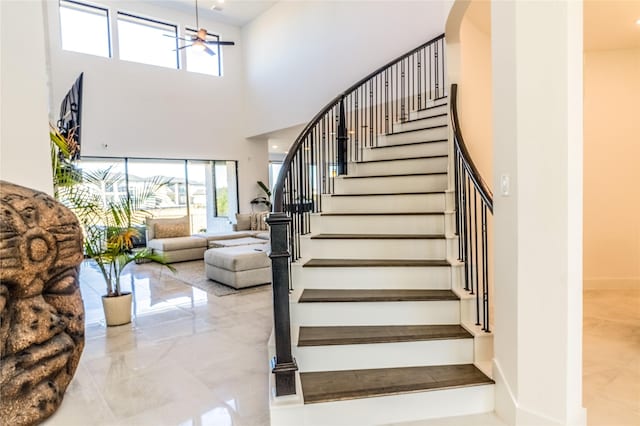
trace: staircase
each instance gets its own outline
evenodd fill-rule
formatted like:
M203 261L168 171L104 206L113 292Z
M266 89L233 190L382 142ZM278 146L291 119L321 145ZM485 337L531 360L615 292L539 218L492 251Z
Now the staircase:
M293 353L298 365L303 405L272 406L272 425L299 425L380 424L493 411L493 383L485 361L475 350L477 345L486 352L490 335L479 331L464 304L468 294L455 286L456 272L462 266L456 261L457 239L453 233L453 196L448 190L448 119L446 97L418 112L413 119L400 123L374 147L363 151L363 160L349 165L349 174L336 178L334 194L323 195L322 212L311 215L310 233L301 238L300 259L292 264L291 323ZM473 364L477 356L481 369Z

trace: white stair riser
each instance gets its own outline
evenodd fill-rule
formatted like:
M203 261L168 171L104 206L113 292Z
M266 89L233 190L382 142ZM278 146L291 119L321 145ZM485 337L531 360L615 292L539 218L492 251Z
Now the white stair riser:
M305 256L311 258L365 259L445 259L447 255L447 245L445 239L398 239L394 240L376 239L312 239L307 237L301 239L301 249Z
M432 116L450 112L449 111L449 104L440 104L438 106L418 111L414 111L410 112L409 116L409 120L415 120L432 117Z
M378 137L378 146L382 146L399 145L420 142L440 140L446 140L448 137L448 127L437 127L435 128L431 128L402 133L398 133L386 135L382 135Z
M423 341L367 344L315 346L294 347L294 355L301 372L349 370L354 369L386 368L437 365L466 364L473 362L474 349L473 338L465 339L450 339Z
M440 115L445 114L444 112L431 117L429 117L418 120L414 120L410 121L394 123L393 128L393 132L399 132L408 131L430 127L442 125L448 125L449 121L448 115Z
M382 194L412 192L422 192L443 191L447 189L447 174L435 174L433 175L403 176L373 177L361 178L339 178L335 179L335 194Z
M447 172L448 162L448 157L435 157L431 158L419 158L407 160L371 162L367 163L350 163L348 166L348 176L368 176L383 175L397 173L443 173Z
M377 195L365 196L323 196L323 211L328 212L371 212L375 213L394 212L443 212L445 207L445 197L444 193L435 193L433 194Z
M448 142L444 141L438 142L424 143L412 145L403 145L384 148L372 148L364 150L362 161L372 161L390 159L396 159L422 157L428 157L438 155L448 155Z
M313 233L362 233L383 232L393 234L444 234L445 230L445 215L391 215L387 216L377 215L369 216L365 215L359 216L354 215L336 216L323 216L319 214L311 215L311 229Z
M291 270L293 283L296 288L329 289L451 289L451 276L450 267L417 267L405 268L397 267L357 268L329 268L303 267L299 264L293 264Z
M476 386L450 389L408 393L376 397L330 402L325 403L286 405L278 406L271 401L271 426L334 426L373 425L392 424L453 416L470 415L494 411L494 385Z
M403 301L401 302L335 302L313 303L295 303L292 307L292 322L294 326L304 326L373 325L452 324L459 323L459 301Z

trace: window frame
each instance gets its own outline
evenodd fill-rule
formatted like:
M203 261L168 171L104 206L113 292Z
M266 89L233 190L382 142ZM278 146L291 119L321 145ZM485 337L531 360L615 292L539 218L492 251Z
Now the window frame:
M113 56L112 36L111 25L111 16L109 8L74 0L58 0L58 19L60 34L60 46L61 50L107 58L112 58ZM106 19L108 56L97 55L93 53L81 52L65 49L64 50L62 38L63 26L60 11L63 8L74 9L80 11L91 12L91 10L99 11L104 13ZM101 13L97 15L102 15Z
M121 56L120 45L122 41L120 32L117 33L118 43L118 60L123 61L160 67L170 69L180 70L181 68L180 54L178 41L179 33L179 25L172 23L127 12L116 10L115 15L115 24L118 25L121 16L125 17L124 22L127 22L142 25L146 25L151 28L161 29L161 26L172 27L175 38L175 67L167 67L160 65L128 59L123 59ZM137 21L143 21L141 22L135 22Z

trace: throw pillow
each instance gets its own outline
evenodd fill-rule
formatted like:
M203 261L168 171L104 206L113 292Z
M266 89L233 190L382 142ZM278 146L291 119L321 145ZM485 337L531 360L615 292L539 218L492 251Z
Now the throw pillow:
M251 230L269 230L268 225L266 222L266 217L268 216L269 212L258 212L260 213L255 213L251 215Z
M236 219L237 223L236 228L237 231L247 230L251 230L251 215L249 214L238 214L240 213L236 214Z
M154 228L155 238L167 238L182 237L189 236L189 228L188 223L184 222L182 223L155 223Z

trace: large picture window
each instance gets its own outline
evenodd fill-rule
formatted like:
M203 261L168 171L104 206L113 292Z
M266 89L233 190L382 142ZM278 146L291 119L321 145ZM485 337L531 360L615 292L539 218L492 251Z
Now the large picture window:
M103 8L87 5L73 1L61 0L59 6L62 49L82 53L105 57L111 57L109 23L108 10Z
M123 60L177 69L179 68L177 34L177 26L124 13L117 12L119 57Z
M84 158L78 163L83 172L97 172L108 169L117 178L100 188L104 202L142 189L147 181L154 177L160 176L163 181L171 181L157 196L156 206L146 209L155 217L173 217L190 216L191 233L206 232L222 232L231 230L230 220L238 211L237 167L235 161L193 160L169 160L118 158Z

